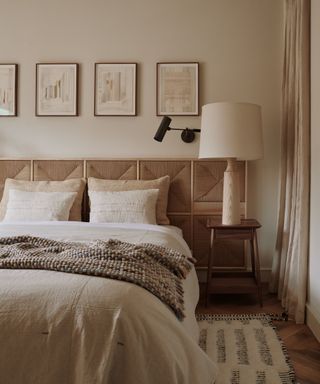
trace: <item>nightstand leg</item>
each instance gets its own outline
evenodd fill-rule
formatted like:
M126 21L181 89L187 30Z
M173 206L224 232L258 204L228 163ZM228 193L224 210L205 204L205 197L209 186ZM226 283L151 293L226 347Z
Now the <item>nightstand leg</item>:
M252 273L256 282L256 272L255 259L254 242L254 234L251 235L250 244L250 255L251 261Z
M210 289L210 282L212 277L212 273L213 255L214 241L215 233L214 229L211 229L210 242L210 246L208 258L207 276L206 293L206 307L207 307L209 303Z
M256 280L258 288L258 294L261 308L263 306L262 291L261 283L260 266L259 253L258 249L257 234L255 230L254 233L254 252L256 268Z

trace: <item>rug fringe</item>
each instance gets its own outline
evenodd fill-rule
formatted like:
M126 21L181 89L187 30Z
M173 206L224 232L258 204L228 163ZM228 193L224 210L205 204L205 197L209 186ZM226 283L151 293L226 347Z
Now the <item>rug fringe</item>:
M285 312L280 313L282 314L276 313L258 313L254 314L250 313L240 314L232 313L234 314L196 314L196 317L198 321L207 320L222 320L226 319L243 320L259 319L263 318L264 320L267 316L267 318L272 321L288 321L288 314Z

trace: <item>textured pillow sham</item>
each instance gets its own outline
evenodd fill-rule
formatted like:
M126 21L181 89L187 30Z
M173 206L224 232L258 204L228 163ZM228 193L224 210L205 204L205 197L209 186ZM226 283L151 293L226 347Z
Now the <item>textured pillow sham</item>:
M170 176L165 176L160 178L152 180L115 180L101 179L90 177L88 179L88 186L89 194L91 190L92 191L120 191L139 190L158 189L159 191L158 198L156 206L156 218L157 224L170 224L169 218L167 216L168 194L170 183Z
M3 219L6 213L7 205L9 194L9 190L13 189L17 190L39 192L76 192L76 197L72 206L70 210L69 221L81 221L81 210L83 194L86 182L85 183L85 179L78 178L61 181L30 181L18 180L7 178L5 182L4 190L2 199L0 205L0 220L4 220Z
M139 223L156 224L156 206L159 190L157 189L151 189L149 190L113 191L89 191L90 205L90 222L95 223Z
M77 193L75 192L33 192L10 189L5 217L2 221L66 221L68 220L71 207L76 197Z

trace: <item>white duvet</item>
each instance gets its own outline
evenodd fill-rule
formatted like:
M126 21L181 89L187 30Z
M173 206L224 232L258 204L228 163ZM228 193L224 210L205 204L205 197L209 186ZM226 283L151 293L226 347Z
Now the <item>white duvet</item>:
M133 284L104 278L38 270L0 270L0 384L172 384L198 384L214 383L217 369L208 357L198 346L198 327L193 313L199 296L197 277L194 268L184 283L186 317L182 322L178 320L170 308L149 292ZM172 227L130 224L93 224L78 222L44 222L38 223L0 223L0 237L26 234L58 240L75 241L116 238L127 242L150 242L173 248L185 254L191 253L178 230Z

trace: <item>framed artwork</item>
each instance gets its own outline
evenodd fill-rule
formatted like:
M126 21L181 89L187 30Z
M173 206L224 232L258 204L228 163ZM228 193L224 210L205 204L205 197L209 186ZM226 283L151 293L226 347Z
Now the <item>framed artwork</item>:
M0 64L0 117L6 117L17 116L17 70L18 64Z
M36 66L36 116L78 116L78 69L79 65L74 63L38 63Z
M168 115L199 115L199 63L194 62L192 63L157 63L157 116Z
M95 63L94 97L94 116L137 116L137 88L136 84L137 80L137 63Z

